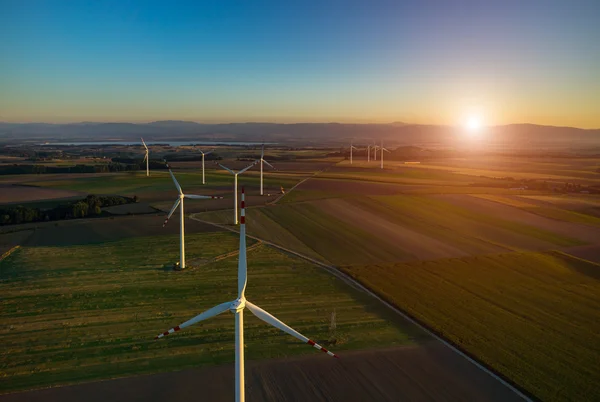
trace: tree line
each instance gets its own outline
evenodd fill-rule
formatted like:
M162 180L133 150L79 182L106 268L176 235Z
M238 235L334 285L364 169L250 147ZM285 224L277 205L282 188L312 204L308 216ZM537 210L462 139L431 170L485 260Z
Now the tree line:
M22 206L23 205L0 207L0 225L17 224L35 222L82 218L90 216L95 216L103 214L101 208L106 207L138 202L137 196L132 197L88 195L86 198L58 205L52 208L42 208Z

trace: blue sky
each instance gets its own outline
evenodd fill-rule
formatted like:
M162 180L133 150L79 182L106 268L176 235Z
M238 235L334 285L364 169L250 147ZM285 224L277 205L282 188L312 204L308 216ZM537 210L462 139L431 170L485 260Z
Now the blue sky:
M476 113L488 124L527 122L600 128L600 1L413 1L360 2L210 1L36 1L0 0L0 53L0 121L147 121L163 119L184 119L209 122L230 121L334 121L375 122L402 121L453 125Z

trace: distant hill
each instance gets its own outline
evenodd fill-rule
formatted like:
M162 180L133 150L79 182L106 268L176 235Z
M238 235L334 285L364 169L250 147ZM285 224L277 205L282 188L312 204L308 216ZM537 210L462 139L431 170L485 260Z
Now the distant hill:
M82 141L117 140L138 141L141 136L148 140L166 140L211 139L249 141L274 141L282 143L302 143L316 145L339 143L343 144L353 138L357 145L361 143L383 140L391 144L407 144L430 143L451 144L456 138L465 137L462 128L436 125L420 125L397 122L386 124L309 123L282 124L262 122L207 124L188 121L167 120L148 123L110 123L86 122L67 124L25 123L0 123L0 139L27 140L78 140ZM600 143L600 129L590 130L568 127L559 127L528 124L513 124L486 128L486 137L494 141L502 142L507 141L525 144L548 143L561 143L568 144L573 142Z

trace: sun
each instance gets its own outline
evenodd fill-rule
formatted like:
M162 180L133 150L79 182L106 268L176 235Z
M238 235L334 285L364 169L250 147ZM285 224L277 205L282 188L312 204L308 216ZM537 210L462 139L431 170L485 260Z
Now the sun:
M467 119L465 123L466 128L469 132L473 133L477 133L481 130L482 126L482 120L480 116L476 115L472 115L467 118Z

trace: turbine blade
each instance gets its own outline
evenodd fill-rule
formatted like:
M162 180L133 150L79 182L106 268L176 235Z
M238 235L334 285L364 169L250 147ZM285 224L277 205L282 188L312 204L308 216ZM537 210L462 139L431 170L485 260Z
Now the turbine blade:
M390 153L392 152L390 151L386 148L382 148L382 150L387 152Z
M245 305L255 316L269 324L310 345L324 352L333 357L338 358L338 356L324 348L287 325L269 313L257 306L246 300L246 304Z
M213 317L226 311L231 307L232 302L225 302L210 309L183 323L178 326L174 327L163 333L158 335L154 338L155 340L163 337L192 325L200 321Z
M167 167L172 178L177 189L180 194L183 194L182 189L175 177L171 170L171 169L167 162Z
M178 198L173 206L171 210L167 216L163 224L163 227L165 227L168 222L168 221L176 209L179 205L182 199Z
M207 196L201 195L185 194L184 196L185 198L196 199L223 199L223 197L219 196Z
M243 186L241 191L240 216L240 240L239 245L238 268L238 297L243 298L247 282L246 238L245 215L245 190Z
M262 144L261 153L261 159L265 160L264 159L264 144Z
M243 173L257 164L260 160L257 160L255 161L251 164L245 168L239 171L238 174L238 175Z
M143 159L143 163L144 162L146 161L148 157L148 153L146 153Z
M226 170L232 174L235 175L235 172L232 170L226 167L219 163L217 163L220 167Z
M263 158L263 162L275 170L277 170L275 167L265 160Z
M148 149L148 148L143 139L142 137L141 140L143 144L143 145L146 149L147 151Z
M215 151L208 151L210 152L205 152L204 154L205 156L210 154L214 152Z

